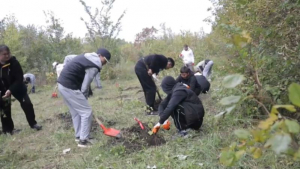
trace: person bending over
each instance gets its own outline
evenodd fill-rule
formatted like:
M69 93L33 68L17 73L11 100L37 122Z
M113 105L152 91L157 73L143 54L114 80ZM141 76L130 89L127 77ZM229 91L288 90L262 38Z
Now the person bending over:
M75 132L75 141L78 142L78 147L89 147L91 144L89 140L90 132L92 121L92 109L88 102L89 88L91 83L95 77L101 70L104 65L110 60L111 56L110 52L104 48L100 48L96 53L87 53L74 57L71 62L67 63L62 71L58 80L58 89L64 100L69 109L71 115Z
M160 105L158 109L159 114L160 118L158 123L153 127L152 132L157 133L162 124L164 129L169 129L169 123L168 118L171 116L177 129L179 134L183 136L187 134L187 129L199 130L203 122L203 119L205 112L201 101L193 91L187 88L187 86L181 83L177 83L173 77L168 76L163 79L161 86L164 92L168 95Z
M155 55L149 55L140 59L136 64L135 67L135 72L140 82L143 89L147 106L147 108L146 112L150 115L155 114L155 111L158 111L153 109L154 107L156 88L155 82L153 81L152 76L152 74L155 78L161 70L166 69L173 68L175 64L174 60L171 58L166 58L165 56L161 55L153 54Z
M34 75L30 73L26 73L25 75L24 73L24 82L27 86L28 82L31 86L31 92L34 93L35 93L35 84L36 80L35 75Z

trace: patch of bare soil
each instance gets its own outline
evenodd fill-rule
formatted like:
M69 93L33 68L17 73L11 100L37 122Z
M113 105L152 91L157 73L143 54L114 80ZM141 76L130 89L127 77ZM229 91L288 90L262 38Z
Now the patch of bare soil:
M136 124L129 128L125 128L121 130L122 134L122 138L118 139L113 138L107 142L109 143L107 144L113 145L122 144L128 152L138 151L144 148L147 148L153 146L158 146L166 143L165 139L161 135L157 134L153 134L151 135L148 133L151 129L145 124L143 124L145 128L143 131L138 124Z
M64 112L66 113L61 113L57 115L57 117L60 121L61 119L62 125L62 129L67 130L71 129L73 126L71 114L68 112ZM99 130L99 129L98 125L99 126L95 120L92 121L92 126L91 130L92 132L98 130Z

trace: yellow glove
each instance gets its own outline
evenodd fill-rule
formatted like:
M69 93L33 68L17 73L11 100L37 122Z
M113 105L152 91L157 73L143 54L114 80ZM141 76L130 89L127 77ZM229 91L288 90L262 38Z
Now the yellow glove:
M152 131L155 135L156 134L160 128L161 124L159 123L158 123L153 127Z

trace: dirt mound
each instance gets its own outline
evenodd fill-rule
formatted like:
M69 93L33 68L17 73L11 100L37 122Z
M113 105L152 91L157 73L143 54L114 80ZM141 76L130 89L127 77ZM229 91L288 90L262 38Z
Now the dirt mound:
M57 115L57 118L62 121L62 126L61 128L65 130L68 130L72 128L73 126L71 114L68 112L64 112L66 113L61 113ZM92 122L92 126L91 131L94 131L99 130L98 124L93 120Z
M143 131L138 124L135 125L129 128L126 128L121 130L122 134L122 138L120 139L115 139L109 140L108 144L114 145L118 144L122 144L128 152L131 152L141 150L141 149L153 146L158 146L166 143L165 139L161 135L157 134L150 135L148 132L151 130L146 124L143 124L145 128Z

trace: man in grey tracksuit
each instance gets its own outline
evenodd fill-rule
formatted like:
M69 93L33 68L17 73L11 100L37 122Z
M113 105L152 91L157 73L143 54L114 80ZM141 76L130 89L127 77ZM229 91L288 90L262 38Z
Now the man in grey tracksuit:
M34 75L30 73L27 73L23 75L25 84L28 84L28 82L31 86L31 92L34 93L35 93L35 84L36 80L35 75Z
M91 83L95 77L101 70L103 65L105 65L110 59L111 55L109 51L103 48L99 48L97 53L87 53L79 55L72 59L72 62L66 64L59 77L58 82L58 89L63 97L65 102L69 108L71 114L75 132L76 141L78 141L78 147L87 147L91 144L88 140L90 132L91 127L92 115L92 109L87 100L89 91L89 87Z
M96 88L101 89L102 87L100 77L100 71L96 76L94 80L96 87ZM67 55L64 60L64 65L68 64L71 60L77 56L78 55Z
M63 64L66 65L70 62L73 61L71 60L77 56L78 55L68 55L66 56L65 56Z

